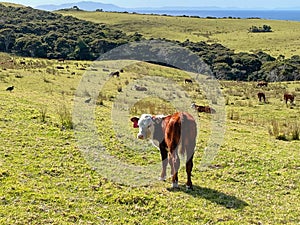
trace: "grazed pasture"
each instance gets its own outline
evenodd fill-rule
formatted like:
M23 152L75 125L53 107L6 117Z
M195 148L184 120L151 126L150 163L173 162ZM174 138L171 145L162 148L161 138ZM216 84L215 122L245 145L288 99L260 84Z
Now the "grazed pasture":
M194 42L204 41L210 43L219 43L237 52L256 52L261 50L275 57L282 55L288 58L294 55L300 55L300 30L299 22L289 21L270 20L258 19L216 19L194 18L152 15L145 15L124 13L96 12L58 11L64 15L71 15L78 18L98 23L102 23L111 25L129 34L138 32L148 39L151 38L164 38L173 40L184 41L187 39ZM255 26L259 27L264 25L268 25L272 27L273 32L269 33L249 33L248 30L251 26Z
M7 224L299 224L300 213L299 199L300 141L294 140L282 141L269 134L274 120L279 123L279 128L282 133L289 131L289 124L299 124L300 105L298 100L300 96L299 82L279 83L270 83L267 88L257 88L255 83L221 81L221 89L226 101L226 131L224 141L217 156L209 167L204 169L199 167L205 146L210 136L210 114L200 114L200 124L195 159L195 168L193 174L194 190L186 191L184 186L185 176L184 168L180 170L180 190L169 190L170 182L153 181L153 185L142 187L134 187L114 182L96 171L84 158L75 139L74 130L65 126L64 121L69 121L76 89L83 75L89 67L89 62L67 61L63 63L52 60L21 58L14 57L13 62L8 62L12 56L1 55L0 78L0 134L1 138L0 153L0 224ZM113 103L119 94L118 88L125 89L127 85L145 75L157 75L172 79L198 104L208 104L197 84L184 84L183 80L189 76L181 71L144 63L139 63L126 68L119 78L111 78L97 100L95 112L99 138L106 146L111 154L131 164L138 165L147 165L159 162L159 154L157 149L150 147L143 152L137 152L121 143L112 127L111 111ZM148 112L166 112L174 110L173 106L159 99L155 105L149 97L146 103L140 102L129 111L133 115L141 113L144 106ZM286 106L283 100L283 95L285 91L296 93L296 106ZM256 94L262 90L266 93L267 103L259 103ZM128 120L128 130L134 136L136 132ZM13 84L16 88L11 93L4 89ZM98 74L110 72L99 70L92 73ZM65 69L56 69L62 65ZM290 133L285 135L290 139Z

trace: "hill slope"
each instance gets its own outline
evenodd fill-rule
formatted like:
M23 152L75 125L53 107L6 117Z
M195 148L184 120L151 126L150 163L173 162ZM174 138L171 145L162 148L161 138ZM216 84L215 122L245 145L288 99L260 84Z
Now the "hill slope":
M57 70L56 66L61 64L55 60L24 58L14 58L15 63L1 64L0 77L0 136L1 140L0 151L0 224L142 224L148 225L175 224L231 224L235 225L272 224L299 224L300 212L299 200L300 196L299 183L300 159L299 155L300 141L282 141L269 134L271 121L279 123L279 133L286 131L289 136L289 126L295 126L300 112L300 106L286 107L281 98L283 91L295 91L300 83L272 83L265 90L269 103L258 103L256 92L260 89L250 82L221 82L223 94L228 98L225 140L211 167L203 171L199 166L207 141L211 136L211 115L201 114L198 140L194 160L193 178L194 190L186 191L184 183L186 178L184 166L179 173L180 188L176 190L168 189L171 183L170 178L165 182L158 181L160 161L159 151L151 146L149 151L140 151L140 145L147 145L139 139L139 145L128 146L126 141L113 126L114 118L111 111L124 101L125 106L128 99L133 100L134 96L120 98L118 88L121 84L123 90L148 76L164 77L198 103L206 102L204 95L200 93L196 84L183 84L184 77L188 75L182 71L144 63L125 68L120 77L109 79L106 84L107 88L102 93L103 103L95 105L95 123L97 127L96 134L110 153L130 165L159 165L151 171L155 179L147 180L152 185L137 187L111 181L107 173L112 167L95 170L83 153L89 149L80 149L80 144L75 137L75 131L70 129L62 129L63 122L62 117L68 117L74 102L74 93L84 73L76 66L85 62L67 61L63 64L70 69ZM129 123L123 128L134 140L137 132L130 124L129 118L120 117ZM91 75L107 77L107 73L98 66L98 71L90 71ZM160 109L153 104L142 109L147 111ZM15 85L15 91L9 92L4 90L10 85ZM95 146L101 155L102 147ZM136 173L137 179L144 176L140 173ZM25 60L26 65L20 65L20 60ZM87 107L92 107L93 103L86 103ZM127 108L116 108L123 111ZM83 119L80 123L86 124Z
M59 12L65 15L71 15L76 17L82 19L98 23L106 23L129 34L133 33L137 31L147 38L163 38L181 41L189 40L195 42L204 41L210 43L219 43L237 52L255 52L259 50L263 51L275 57L282 55L289 58L293 55L300 55L300 22L254 19L212 19L168 16L148 15L101 12ZM259 27L265 24L271 26L273 32L269 33L249 33L248 30L251 26L255 26Z

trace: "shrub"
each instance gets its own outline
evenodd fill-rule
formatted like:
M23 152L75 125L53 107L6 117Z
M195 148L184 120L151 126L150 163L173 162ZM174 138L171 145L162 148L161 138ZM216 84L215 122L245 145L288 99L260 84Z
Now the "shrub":
M64 103L59 107L58 112L58 113L61 124L62 129L73 129L73 125L71 112L70 112L65 103Z
M272 30L270 26L268 25L263 25L262 27L252 26L247 30L250 32L256 33L259 32L272 32Z
M41 122L45 123L46 121L47 107L46 106L42 106L39 111L40 112L40 116Z
M291 124L289 130L290 128L291 136L292 140L299 140L300 136L300 128L299 124L295 123L297 124Z

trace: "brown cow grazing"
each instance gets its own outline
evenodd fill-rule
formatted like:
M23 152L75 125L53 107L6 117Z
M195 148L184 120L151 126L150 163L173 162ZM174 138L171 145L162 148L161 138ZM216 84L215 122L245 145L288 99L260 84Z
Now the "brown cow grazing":
M212 108L208 106L203 106L197 105L194 103L192 103L191 108L193 108L199 112L203 112L212 114L216 113L215 109Z
M260 81L257 83L257 87L263 87L263 86L267 87L268 85L269 84L265 81Z
M194 82L190 79L185 79L184 83L186 84L189 83L187 84L192 84Z
M290 101L291 104L293 104L295 96L293 94L285 93L284 95L284 99L287 105L288 101Z
M118 71L114 71L116 72L111 72L109 75L109 76L114 77L119 77L120 76L120 72Z
M260 102L262 102L262 99L265 103L266 102L266 98L264 93L263 92L259 92L257 95Z
M187 179L186 186L188 189L192 189L191 172L192 174L194 150L196 143L197 129L195 120L189 113L183 112L178 112L167 116L153 116L149 114L143 114L140 118L136 117L132 117L133 127L139 128L139 132L137 136L138 139L150 139L154 145L160 149L160 151L162 162L162 170L160 180L166 180L166 170L168 161L171 167L172 181L172 188L178 188L178 172L180 165L180 159L178 153L186 156L186 167Z

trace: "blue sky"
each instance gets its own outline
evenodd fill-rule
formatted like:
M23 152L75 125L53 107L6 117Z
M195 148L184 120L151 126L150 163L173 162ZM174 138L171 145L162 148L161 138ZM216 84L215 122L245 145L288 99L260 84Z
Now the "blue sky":
M86 1L90 1L106 3L113 4L117 5L121 7L131 8L140 7L156 7L173 6L196 7L205 7L209 6L226 7L249 8L267 9L280 8L289 8L300 7L300 2L296 0L197 0L199 1L191 0L85 0ZM46 4L52 4L75 3L83 0L49 0L45 1L35 0L0 0L1 1L6 1L10 2L17 3L29 6L34 6Z

